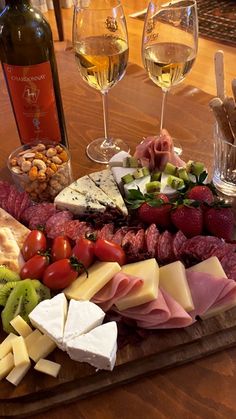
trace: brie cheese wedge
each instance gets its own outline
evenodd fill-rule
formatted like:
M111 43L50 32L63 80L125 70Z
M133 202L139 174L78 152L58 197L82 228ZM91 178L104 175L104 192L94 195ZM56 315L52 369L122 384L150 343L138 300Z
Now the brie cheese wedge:
M113 370L116 361L117 343L117 323L113 321L97 327L91 331L87 333L69 341L67 345L67 351L71 359L77 361L82 362L86 362L98 369Z
M77 337L90 331L96 327L101 325L105 316L105 312L101 308L95 304L89 301L77 301L72 299L70 300L67 318L64 331L63 342L63 346L67 348L67 342Z
M29 318L33 326L38 329L43 333L44 333L54 341L60 349L64 350L63 339L65 322L67 314L67 300L63 292L50 299L40 302L29 315Z

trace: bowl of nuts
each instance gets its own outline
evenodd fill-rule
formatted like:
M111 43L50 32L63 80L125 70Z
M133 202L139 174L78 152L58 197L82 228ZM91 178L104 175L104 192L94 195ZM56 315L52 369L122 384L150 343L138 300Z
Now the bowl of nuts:
M18 148L11 153L8 159L8 167L15 183L21 190L28 192L32 200L37 202L44 201L53 201L55 197L58 193L72 182L72 175L70 153L62 144L49 144L39 143L37 144L32 144L24 145Z

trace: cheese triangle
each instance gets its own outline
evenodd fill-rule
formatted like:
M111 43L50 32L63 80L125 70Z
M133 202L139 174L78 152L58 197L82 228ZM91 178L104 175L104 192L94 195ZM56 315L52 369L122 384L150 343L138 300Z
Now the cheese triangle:
M68 209L73 213L77 215L84 215L94 213L102 213L106 211L106 206L101 204L89 194L84 195L81 193L70 188L71 187L66 187L55 197L54 202L59 209Z
M68 342L67 351L71 359L81 362L86 362L98 369L112 370L114 367L116 359L117 343L117 327L116 322L113 321L102 325L97 327L88 333L80 336Z
M67 314L67 300L64 293L60 293L53 298L49 300L45 300L39 303L29 315L29 318L33 326L38 329L52 339L57 345L61 349L63 349L63 339L65 322Z
M104 193L102 189L97 186L94 182L89 176L86 175L78 179L68 186L70 188L84 195L90 196L94 199L95 199L101 204L105 206L109 206L115 208L116 206L112 199L110 199L108 195Z

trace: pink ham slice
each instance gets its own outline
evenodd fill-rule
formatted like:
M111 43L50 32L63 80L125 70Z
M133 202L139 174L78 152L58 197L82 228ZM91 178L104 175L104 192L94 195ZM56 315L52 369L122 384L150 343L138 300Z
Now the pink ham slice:
M179 328L186 327L192 324L192 319L186 311L168 294L163 290L159 288L158 296L155 300L136 307L130 308L118 313L124 317L136 320L137 326L142 328L149 329L158 329Z
M143 166L148 166L152 170L159 170L163 171L168 161L178 167L185 166L185 162L178 157L174 151L174 147L172 139L167 131L164 128L159 136L148 137L143 140L136 148L135 152L134 157L140 159Z
M125 296L131 292L136 291L143 283L142 279L136 277L123 272L119 272L93 297L92 301L100 306L104 311L108 311L115 303L116 301Z
M186 271L187 275L187 278L191 293L195 309L195 310L189 313L193 319L193 320L198 316L206 315L208 311L211 311L212 309L219 308L227 306L236 305L236 284L233 280L226 278L216 278L212 275L205 273L196 272L192 271Z

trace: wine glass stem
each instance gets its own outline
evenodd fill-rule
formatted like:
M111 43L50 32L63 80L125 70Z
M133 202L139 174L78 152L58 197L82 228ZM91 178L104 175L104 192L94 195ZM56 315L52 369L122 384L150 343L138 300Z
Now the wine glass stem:
M104 128L104 136L105 140L103 143L103 147L112 147L112 139L109 137L108 132L108 91L104 92L102 92L103 110Z
M162 130L164 126L164 117L165 107L167 96L168 90L162 90L162 96L161 113L160 130Z

